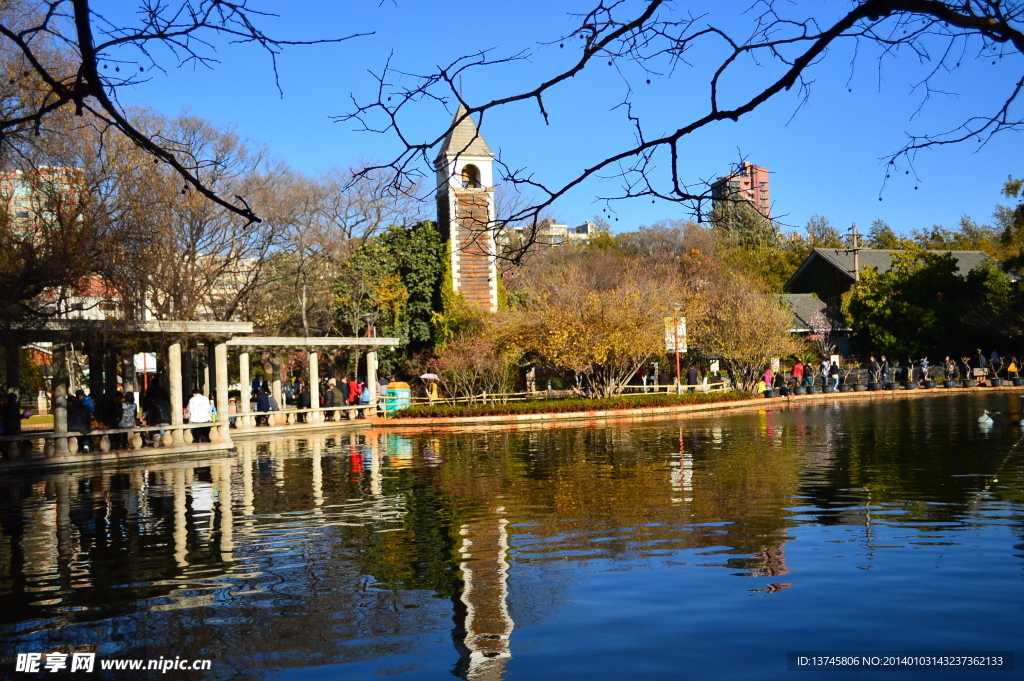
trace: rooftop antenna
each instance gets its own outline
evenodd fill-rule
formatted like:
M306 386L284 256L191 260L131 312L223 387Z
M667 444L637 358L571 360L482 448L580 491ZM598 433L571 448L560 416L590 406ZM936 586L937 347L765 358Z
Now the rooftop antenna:
M859 252L861 248L858 241L859 236L855 222L849 230L851 234L851 247L843 251L848 254L852 252L854 255L854 271L853 271L855 282L859 282L860 277L859 258Z

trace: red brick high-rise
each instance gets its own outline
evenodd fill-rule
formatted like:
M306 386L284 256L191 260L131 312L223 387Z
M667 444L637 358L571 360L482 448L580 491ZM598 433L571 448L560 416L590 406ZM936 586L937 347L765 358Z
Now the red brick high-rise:
M727 176L719 176L716 182L712 184L712 198L716 201L731 198L744 198L754 206L763 215L767 218L771 218L771 202L769 172L768 168L755 165L744 161L738 168Z

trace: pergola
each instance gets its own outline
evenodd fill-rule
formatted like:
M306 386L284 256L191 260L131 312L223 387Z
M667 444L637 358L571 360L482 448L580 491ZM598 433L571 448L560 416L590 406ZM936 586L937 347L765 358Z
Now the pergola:
M83 344L90 359L90 393L99 385L102 389L103 361L107 362L107 377L116 376L116 364L142 349L166 350L168 387L172 426L182 426L185 401L182 365L182 346L185 341L195 341L207 345L209 377L218 407L226 418L228 399L228 347L240 348L240 374L244 396L249 384L249 349L304 350L309 352L311 404L319 406L319 379L318 352L330 348L358 349L367 353L367 378L371 399L371 414L377 398L377 353L381 348L398 346L399 338L287 337L254 337L252 322L160 321L128 323L105 320L63 320L51 319L15 326L8 331L5 341L8 350L7 381L9 386L19 385L17 348L33 342L49 342L53 344L53 381L54 446L56 454L67 454L68 440L59 436L67 431L67 394L66 345ZM173 444L184 444L184 430L172 427ZM241 399L242 424L248 425L249 400ZM274 394L281 400L281 377L278 371L274 381ZM229 441L228 428L222 429L222 440ZM320 414L313 414L313 420L318 422Z
M273 348L303 350L308 353L309 370L310 403L315 407L319 405L319 352L326 349L339 348L356 349L365 352L367 356L367 385L370 391L371 414L375 407L377 398L377 353L380 348L398 346L400 339L388 337L381 338L375 337L350 338L346 337L237 337L229 340L225 345L243 349L239 356L240 380L244 391L249 384L249 350L255 348ZM276 375L272 390L276 398L280 401L281 389L280 375ZM250 409L249 399L243 399L240 406L243 414L248 414ZM315 423L323 416L315 411L310 417ZM243 424L248 425L248 416L243 416ZM225 383L227 368L225 363L224 369ZM217 386L221 384L218 372Z

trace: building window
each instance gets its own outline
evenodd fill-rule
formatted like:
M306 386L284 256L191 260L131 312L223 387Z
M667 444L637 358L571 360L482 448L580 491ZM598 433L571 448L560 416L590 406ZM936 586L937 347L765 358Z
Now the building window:
M767 183L765 182L761 182L759 187L762 190L766 190L767 188Z
M462 186L465 188L481 188L480 172L476 165L468 164L462 168Z

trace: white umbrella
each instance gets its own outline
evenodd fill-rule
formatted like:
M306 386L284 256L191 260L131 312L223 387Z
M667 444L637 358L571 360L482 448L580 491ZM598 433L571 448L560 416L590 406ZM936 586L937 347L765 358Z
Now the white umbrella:
M421 379L428 380L439 380L439 376L435 374L431 373L427 373L420 376Z

